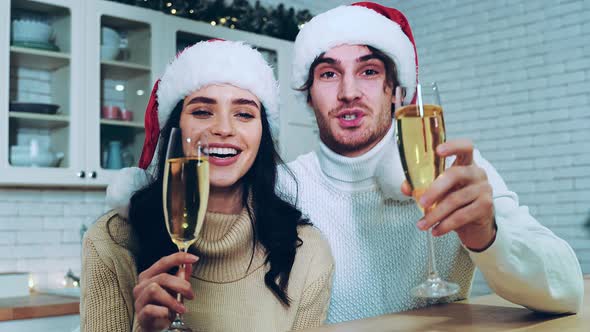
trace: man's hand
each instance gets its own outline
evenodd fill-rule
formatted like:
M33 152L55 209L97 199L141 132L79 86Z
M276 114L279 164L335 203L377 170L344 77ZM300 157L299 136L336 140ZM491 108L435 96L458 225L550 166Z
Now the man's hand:
M482 251L491 245L495 239L496 231L494 216L492 193L492 188L487 179L485 171L473 163L473 143L469 140L459 139L449 141L437 147L437 154L442 157L456 156L453 165L444 171L431 185L422 196L419 203L427 212L424 218L419 221L417 225L422 231L434 226L431 233L435 236L440 236L455 230L463 244L468 248L475 251ZM411 186L405 181L402 186L402 192L411 197Z

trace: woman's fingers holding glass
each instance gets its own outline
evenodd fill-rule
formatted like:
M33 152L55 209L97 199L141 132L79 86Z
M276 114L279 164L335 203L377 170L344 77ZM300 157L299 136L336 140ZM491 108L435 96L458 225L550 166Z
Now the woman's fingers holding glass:
M166 308L175 312L182 313L186 311L184 305L177 301L176 296L174 296L166 289L156 282L153 282L143 288L142 292L135 299L135 309L138 313L142 311L145 306L154 305Z
M186 253L182 252L178 252L164 257L160 259L155 263L147 269L140 273L139 278L139 283L145 280L151 279L153 276L165 273L171 269L178 266L182 264L192 264L198 261L198 257L191 254Z
M136 318L143 331L160 331L164 329L170 325L171 321L170 316L171 312L168 308L161 306L151 304L144 307L139 310L136 307Z

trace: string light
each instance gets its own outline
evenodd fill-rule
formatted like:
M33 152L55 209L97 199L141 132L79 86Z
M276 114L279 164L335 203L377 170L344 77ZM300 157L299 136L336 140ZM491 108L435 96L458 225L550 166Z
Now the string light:
M167 7L171 7L172 5L173 4L169 2L167 3L166 4Z
M210 23L212 26L216 26L216 22L215 21L211 21Z
M171 14L175 15L177 11L175 10L177 9L171 9Z

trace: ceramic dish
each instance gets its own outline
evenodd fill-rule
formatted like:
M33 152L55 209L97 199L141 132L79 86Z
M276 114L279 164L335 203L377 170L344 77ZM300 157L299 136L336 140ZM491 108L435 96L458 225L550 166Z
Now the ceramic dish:
M12 41L25 42L47 43L50 39L53 33L53 30L50 24L44 22L33 20L25 19L12 20Z
M9 110L15 112L39 113L42 114L56 114L60 106L55 104L40 103L20 102L10 102L9 106Z
M14 46L21 47L38 49L59 52L60 50L57 46L51 43L26 42L17 41L13 41L12 45Z

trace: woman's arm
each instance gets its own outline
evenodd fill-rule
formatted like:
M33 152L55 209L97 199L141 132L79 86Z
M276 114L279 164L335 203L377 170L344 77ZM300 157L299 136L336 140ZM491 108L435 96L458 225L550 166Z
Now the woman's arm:
M98 331L96 332L109 331L131 331L133 318L132 314L133 310L132 303L128 303L125 298L124 293L128 293L127 295L132 298L132 289L121 289L119 282L120 276L117 276L116 270L112 264L107 264L100 256L92 239L86 236L83 243L80 317L81 321L81 330L87 332ZM98 245L105 245L101 241Z
M329 269L325 271L322 275L313 282L307 286L303 293L297 312L292 330L299 330L319 326L323 324L327 316L332 286L332 279L334 270L334 266L332 264Z

